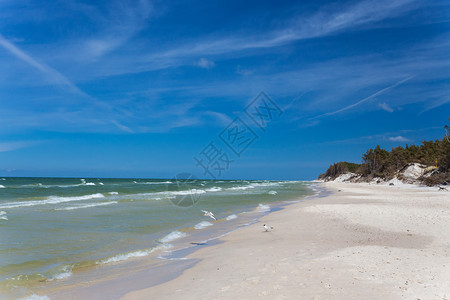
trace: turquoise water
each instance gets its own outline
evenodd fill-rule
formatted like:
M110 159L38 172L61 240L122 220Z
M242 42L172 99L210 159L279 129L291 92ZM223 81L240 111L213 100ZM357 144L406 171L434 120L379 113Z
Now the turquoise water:
M247 216L242 212L257 211L267 214L272 204L293 200L313 193L307 183L295 181L213 181L193 180L184 182L171 180L128 179L24 178L0 178L0 288L9 294L12 290L52 281L65 280L79 269L122 262L132 258L145 256L159 249L169 248L171 243L187 235L190 230L211 230L215 224L222 224ZM214 212L217 222L200 211L205 210Z

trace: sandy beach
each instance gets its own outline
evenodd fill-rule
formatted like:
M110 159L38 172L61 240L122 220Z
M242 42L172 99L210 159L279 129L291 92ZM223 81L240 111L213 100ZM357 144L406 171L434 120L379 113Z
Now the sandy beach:
M200 249L187 257L201 260L173 280L148 288L128 293L121 299L339 299L450 299L450 192L412 186L395 186L332 182L320 184L333 194L325 197L312 199L291 205L286 208L263 217L260 222L233 232L222 238L224 243ZM263 224L274 226L273 230L264 233Z

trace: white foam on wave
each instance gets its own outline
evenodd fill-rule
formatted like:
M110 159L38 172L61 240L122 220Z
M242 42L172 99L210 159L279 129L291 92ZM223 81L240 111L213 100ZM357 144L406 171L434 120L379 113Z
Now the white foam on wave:
M187 234L183 232L177 230L170 233L164 237L159 240L159 241L163 243L167 243L183 237L187 236Z
M106 264L116 262L124 261L130 259L130 258L147 256L148 255L153 252L154 252L153 248L152 250L141 251L137 251L125 254L120 254L106 259L99 262L101 264Z
M158 245L157 247L146 250L140 250L123 254L119 254L112 257L101 260L96 263L99 264L103 264L114 263L124 261L133 258L148 256L150 254L158 250L168 249L172 247L172 245L168 244Z
M275 191L269 191L268 194L272 195L276 195L278 193Z
M60 280L65 279L71 276L72 274L71 268L70 267L66 267L64 268L63 268L62 272L57 274L50 279L50 281L56 280Z
M7 180L5 178L1 178L0 180L5 181L3 180Z
M218 187L213 187L208 189L204 190L207 192L217 192L222 190L222 188Z
M165 181L163 182L140 182L137 184L145 184L149 185L156 184L170 184L173 182L169 181Z
M5 186L4 185L0 185L0 188L5 188Z
M227 190L243 190L252 189L256 187L252 185L248 185L246 186L232 187Z
M237 218L237 215L233 214L226 217L226 219L227 221L232 220Z
M212 226L213 224L207 221L203 221L199 223L194 226L194 228L198 230L198 229L202 229L208 227L208 226Z
M116 201L108 201L110 202L92 203L84 205L75 206L62 208L56 209L54 210L74 210L78 209L94 207L101 206L109 205L119 203Z
M206 193L206 191L201 189L190 189L192 190L180 191L174 191L168 192L168 194L173 195L184 195L197 194L201 194ZM165 193L164 191L163 193Z
M97 183L100 185L104 185L105 184L101 182Z
M266 204L259 204L257 208L258 210L258 211L262 212L266 212L270 211L270 206Z
M108 194L113 195L117 195L120 193L116 192L110 192Z
M280 186L281 182L265 182L259 183L255 182L257 183L251 183L248 185L243 186L239 186L228 188L228 190L244 190L253 189L259 187Z
M212 188L210 189L205 189L207 190L199 189L195 189L176 191L168 191L154 192L146 193L132 194L133 200L153 200L172 199L178 196L195 195L208 193L206 192L215 192L219 191L219 188ZM111 193L116 193L114 192L110 192L111 196L112 194Z
M106 197L101 193L98 193L94 194L81 196L67 197L50 196L45 200L24 201L18 202L14 202L6 203L2 205L0 205L0 209L11 208L23 207L40 205L51 204L55 204L74 201L80 201L94 199L102 198Z
M64 187L66 186L52 185L44 185L41 183L38 183L34 184L30 184L22 185L19 187L24 188L43 188L60 187ZM72 184L71 186L73 186Z
M84 179L79 179L81 180L81 184L79 185L90 186L94 186L97 184L90 182L86 182L86 180Z
M28 296L24 298L21 298L21 300L49 300L51 299L47 296L42 296L35 294Z

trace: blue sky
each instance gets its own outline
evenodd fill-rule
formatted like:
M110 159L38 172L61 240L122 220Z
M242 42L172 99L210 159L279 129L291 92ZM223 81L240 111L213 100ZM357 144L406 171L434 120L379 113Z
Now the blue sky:
M210 142L232 160L217 178L280 179L314 179L332 163L343 160L359 162L365 150L378 144L388 148L442 137L450 112L450 4L446 1L381 0L345 1L90 1L62 0L56 1L0 0L0 176L52 176L168 178L182 172L190 172L199 177L208 177L193 157L200 157ZM240 117L257 138L237 157L220 139L220 134L236 117ZM282 111L282 115L272 119L263 130L245 114L244 109L263 90Z

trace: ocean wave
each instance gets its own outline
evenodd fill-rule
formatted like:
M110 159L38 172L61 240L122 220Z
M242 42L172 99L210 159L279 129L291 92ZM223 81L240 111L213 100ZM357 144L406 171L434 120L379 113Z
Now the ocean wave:
M165 181L163 182L139 182L136 184L145 184L149 185L156 184L170 184L173 182L169 181Z
M6 216L7 212L3 211L0 211L0 220L8 220L8 217Z
M119 203L116 201L111 201L107 202L93 203L84 205L68 207L56 209L54 210L73 210L85 208L101 206L109 205Z
M97 184L90 182L86 182L86 180L84 179L80 179L81 181L81 185L90 186L94 186Z
M7 188L3 185L0 185L0 188Z
M101 182L97 183L100 185L104 185L105 184Z
M246 185L248 186L244 186L234 187L228 188L228 190L243 190L252 189L256 187L252 185Z
M164 237L159 240L160 242L164 243L168 243L177 239L187 236L187 234L183 232L177 230L170 233Z
M14 202L6 203L2 205L0 205L0 209L23 207L24 207L40 205L53 204L64 203L62 202L80 201L94 199L102 198L106 197L101 193L98 193L94 194L81 196L69 197L65 197L51 196L49 197L45 200L38 200L28 201Z
M167 244L163 244L153 248L145 250L140 250L127 253L123 254L119 254L99 261L98 260L97 264L105 264L119 262L127 260L131 258L142 257L147 256L152 253L158 250L168 249L172 247L172 246Z
M212 226L213 224L207 221L203 221L199 223L194 226L195 229L201 229L205 228L209 226Z
M98 263L101 264L106 264L110 263L123 261L127 260L131 258L137 257L141 257L146 256L155 251L154 248L153 249L144 251L135 251L130 253L124 254L120 254L103 260Z
M269 191L268 194L272 195L276 195L278 193L275 191Z
M72 276L72 269L68 266L64 266L66 267L62 268L61 272L60 272L56 274L48 280L51 281L56 280L60 280L65 279L71 276Z
M207 189L204 191L209 192L217 192L222 190L222 188L220 187L214 187Z
M175 191L171 191L151 192L147 193L129 194L128 196L132 197L132 199L137 200L135 199L146 200L153 200L172 199L178 196L194 195L203 194L210 192L215 192L219 191L218 188L211 188L211 190L207 189L203 190L204 189L195 189L187 190Z
M163 192L159 192L161 193L171 195L184 195L197 194L201 194L206 193L206 191L201 189L190 189L192 190L181 191L177 191Z
M83 181L82 183L76 184L56 185L43 185L42 183L30 184L22 185L19 187L24 188L70 188L84 186L95 186L96 184L91 182L87 182ZM100 182L99 185L104 185L104 184Z
M259 183L251 183L247 185L228 188L228 190L242 190L253 189L259 187L280 186L279 185L283 183L284 182L263 182Z
M226 217L226 219L227 221L232 220L237 218L237 215L233 214Z
M108 194L113 195L117 195L120 193L116 192L110 192Z
M42 296L35 294L28 296L24 298L21 298L21 300L49 300L51 299L47 296Z
M270 211L270 206L267 204L259 204L257 208L258 210L258 211L262 212L266 212Z

